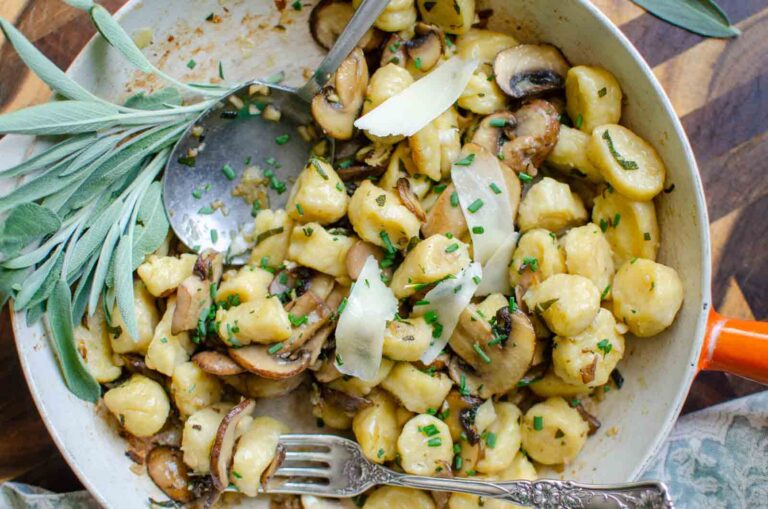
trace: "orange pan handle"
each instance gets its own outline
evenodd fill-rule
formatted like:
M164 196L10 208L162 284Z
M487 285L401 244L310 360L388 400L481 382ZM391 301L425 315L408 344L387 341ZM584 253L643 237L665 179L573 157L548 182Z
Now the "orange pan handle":
M724 371L768 384L768 322L751 321L727 318L712 310L709 315L706 335L698 366L700 370L711 370Z

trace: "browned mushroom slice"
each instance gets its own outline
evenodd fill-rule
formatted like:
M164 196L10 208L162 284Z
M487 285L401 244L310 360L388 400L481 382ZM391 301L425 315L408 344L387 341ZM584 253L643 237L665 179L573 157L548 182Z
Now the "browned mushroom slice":
M392 34L387 40L384 46L381 57L380 64L381 67L391 64L399 65L399 66L404 67L407 60L406 45L405 47L406 41L397 34Z
M397 182L396 186L400 199L404 206L418 218L422 222L426 220L426 215L418 199L413 192L411 188L409 179L405 178L400 178Z
M224 258L221 253L209 249L202 252L197 259L192 272L200 278L200 279L215 283L218 283L222 277L223 271Z
M304 345L303 350L310 353L310 361L309 363L310 367L315 366L322 352L328 338L335 329L335 324L331 323L324 326L316 332L312 338Z
M513 113L506 111L488 115L482 120L472 136L471 142L481 146L493 154L499 154L503 145L514 131L510 130L518 123Z
M165 377L159 372L149 368L146 364L144 357L136 354L121 354L120 357L124 362L124 366L129 373L134 374L140 374L156 381L161 384L165 384Z
M237 437L236 433L236 429L239 423L245 418L251 416L256 404L253 399L246 399L241 402L230 410L225 416L219 426L211 450L210 465L211 477L215 488L220 491L226 489L229 484L229 471L234 451L235 442Z
M307 369L310 362L310 353L301 349L293 355L280 356L269 353L267 345L249 345L241 348L230 349L228 353L233 360L250 372L269 379L278 380L293 377Z
M536 45L524 44L507 49L498 53L494 62L494 74L498 85L506 94L516 99L522 99L546 92L562 89L565 84L566 75L570 66L558 49L550 45Z
M147 471L150 478L168 497L177 502L188 503L196 498L190 487L191 481L188 468L184 462L182 453L178 448L159 446L151 450L146 459Z
M321 383L329 383L342 377L342 375L338 370L333 359L329 357L329 358L323 360L313 371L316 380Z
M310 15L309 24L312 36L316 43L327 50L331 48L354 14L354 8L350 2L342 0L321 0L313 9ZM366 52L374 49L383 41L383 34L378 30L372 27L363 37L358 45Z
M386 172L386 166L353 165L346 168L338 168L337 173L343 182L357 181L373 177L378 177L382 175Z
M348 273L351 279L356 280L358 277L367 259L373 255L380 263L384 258L384 252L382 248L361 240L358 240L348 251L345 262Z
M574 405L573 399L569 404L576 409L583 420L588 424L589 428L588 435L594 435L598 431L601 426L601 422L592 414L585 409L580 401L576 400L578 403Z
M556 110L549 102L542 100L533 100L524 105L514 113L517 122L513 131L509 133L511 139L502 146L503 162L517 173L527 173L532 176L536 175L538 167L542 164L557 142L560 130L559 116Z
M594 381L597 369L597 365L599 360L597 355L593 355L593 360L590 364L585 366L580 370L580 374L582 382L586 385Z
M466 428L469 412L474 411L483 403L482 399L469 395L462 396L458 390L452 390L446 397L442 411L445 416L444 420L450 429L453 440L458 440L462 433L465 433L470 443L475 444L479 439L479 434L471 432L467 433Z
M334 85L326 87L312 99L311 109L313 117L328 135L335 139L344 140L350 139L354 132L354 122L358 115L362 106L369 77L366 61L362 50L356 49L345 59L337 70L333 81Z
M173 334L195 329L202 315L212 304L212 298L210 288L212 284L217 284L221 278L223 270L223 256L218 252L211 250L205 250L198 257L193 270L193 274L185 279L179 286L177 290L176 306L172 320L171 330Z
M208 373L218 376L236 375L245 372L245 369L232 360L228 355L215 351L204 351L198 353L193 356L192 360L199 368Z
M516 385L531 365L535 348L535 333L528 317L521 311L510 312L507 306L500 308L497 312L494 327L479 314L474 305L469 305L460 317L459 323L450 339L449 343L454 352L464 360L473 370L479 382L478 393L483 398L505 393Z
M328 307L323 300L318 297L313 291L308 291L293 302L289 310L289 317L294 325L291 335L275 353L280 354L284 354L295 351L311 339L318 330L324 326L326 322L330 319L333 313Z
M251 398L277 398L289 394L298 388L301 384L309 379L309 375L304 372L296 376L279 380L274 380L266 378L250 373L244 373L239 375L222 377L223 381L234 388L237 392L246 397Z
M462 393L466 395L476 396L480 396L480 391L483 387L483 379L475 373L471 366L465 363L459 356L456 355L451 357L447 368L449 376L461 389Z
M344 392L332 389L324 385L320 386L320 394L322 399L327 403L342 410L349 415L353 415L358 411L364 408L370 407L373 403L368 399L358 396L348 394Z
M331 276L318 272L311 277L308 284L308 289L321 300L325 300L334 288L335 284L335 279Z
M435 503L435 509L444 509L448 508L449 500L451 496L451 493L443 491L431 491L430 493ZM451 464L443 460L437 462L436 474L435 472L434 477L450 479L454 477Z
M442 192L430 210L426 213L426 220L421 229L425 239L433 235L450 233L457 238L461 238L468 233L468 227L462 211L458 204L458 197L453 197L455 194L455 188L453 184L449 184Z
M436 26L423 23L417 23L415 27L415 37L411 40L405 43L407 53L417 69L421 71L426 72L434 68L440 59L443 53L445 45L445 38L441 29Z

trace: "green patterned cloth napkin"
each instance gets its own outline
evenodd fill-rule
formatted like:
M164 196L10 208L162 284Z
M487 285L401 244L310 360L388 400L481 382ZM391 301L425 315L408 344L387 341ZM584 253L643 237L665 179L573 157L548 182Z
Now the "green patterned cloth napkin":
M690 414L680 418L669 438L645 475L646 479L659 479L668 484L677 509L768 509L768 390ZM98 509L98 504L84 491L66 494L54 494L38 488L16 483L6 483L0 487L0 509Z

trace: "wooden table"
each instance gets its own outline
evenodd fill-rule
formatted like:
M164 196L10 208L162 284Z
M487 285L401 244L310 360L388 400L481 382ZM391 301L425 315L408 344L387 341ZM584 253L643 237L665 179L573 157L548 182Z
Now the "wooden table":
M718 0L744 35L733 41L705 39L663 23L626 0L592 0L617 23L653 67L683 121L697 155L709 205L713 245L714 305L725 314L743 318L768 319L768 197L768 28L768 6L764 0ZM0 480L15 478L61 492L81 488L50 439L31 400L20 369L5 308L0 317ZM58 0L0 0L0 15L14 22L35 44L59 66L65 69L94 32L87 16ZM49 90L25 68L0 35L0 113L48 100ZM684 408L688 412L766 388L761 385L719 373L704 373L697 378ZM99 2L113 12L126 0L106 0Z

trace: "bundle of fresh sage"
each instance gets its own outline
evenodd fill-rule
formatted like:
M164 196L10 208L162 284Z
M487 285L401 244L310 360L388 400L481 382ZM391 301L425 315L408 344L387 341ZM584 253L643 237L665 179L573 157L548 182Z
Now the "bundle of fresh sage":
M12 296L16 311L24 310L29 324L44 317L67 387L80 398L95 402L100 396L100 386L89 374L77 352L72 329L86 313L94 313L100 304L109 313L116 304L130 336L137 337L137 320L134 308L133 272L146 256L158 248L170 229L163 207L160 182L156 180L168 158L172 147L194 118L227 90L222 87L180 83L152 65L129 36L104 8L88 0L66 0L69 4L88 11L99 33L137 69L157 76L173 85L149 95L139 93L122 105L115 105L92 94L68 77L30 43L12 24L0 18L0 28L26 65L58 94L54 101L0 116L0 133L46 136L55 142L47 150L14 167L0 171L0 180L24 178L20 186L0 199L0 214L5 216L0 227L0 306ZM203 99L192 105L182 106L182 91Z

